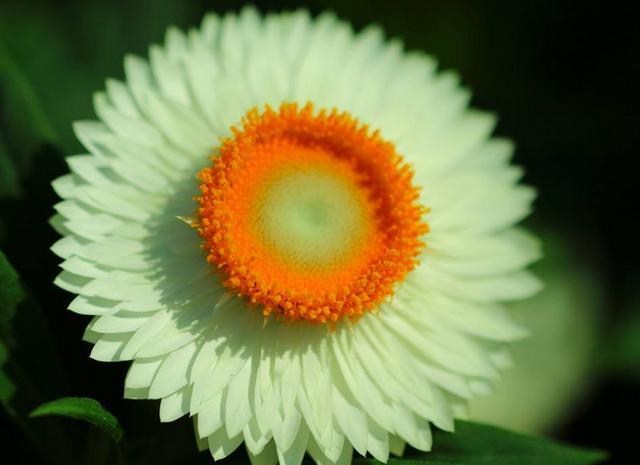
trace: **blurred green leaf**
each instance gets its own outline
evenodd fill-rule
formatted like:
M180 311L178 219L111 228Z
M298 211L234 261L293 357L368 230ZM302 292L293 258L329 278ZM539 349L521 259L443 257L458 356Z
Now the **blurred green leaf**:
M0 401L9 416L33 443L42 456L52 463L72 463L72 451L71 442L65 432L51 424L31 425L26 421L28 412L44 398L65 388L62 374L44 316L39 308L27 294L21 285L19 276L2 251L0 251Z
M4 371L4 366L8 358L8 352L6 347L4 343L0 340L0 402L5 403L9 401L12 397L15 392L15 385Z
M110 435L116 443L122 442L124 434L122 428L116 417L109 412L96 400L89 398L65 397L41 405L28 415L32 418L49 415L63 416L78 419L84 420L98 427Z
M171 23L187 27L196 24L202 18L196 7L189 2L165 1L159 9L155 0L143 0L125 3L88 0L81 2L72 2L61 9L53 2L39 2L35 0L24 0L0 13L0 34L4 40L5 67L13 72L7 74L0 65L0 75L6 75L6 79L0 78L0 126L4 126L6 142L17 165L21 172L29 172L29 155L44 142L54 145L66 156L83 151L72 130L73 121L95 117L92 106L94 92L104 88L106 77L123 77L123 57L127 53L146 55L150 42L160 42L166 29ZM131 29L132 21L137 25Z
M8 350L7 346L8 342L10 322L16 311L16 307L25 296L19 284L18 275L6 258L3 252L0 250L0 402L7 403L11 398L15 391L15 386L9 377L5 372L4 368L8 358Z
M599 463L606 459L607 454L601 451L581 449L561 444L544 438L524 435L487 425L469 422L457 421L455 434L439 431L434 432L434 448L432 452L404 458L390 458L387 464L394 465L532 465L589 465ZM354 459L355 465L380 464L375 459Z
M79 96L73 90L83 91L82 82L75 74L75 69L69 62L65 45L56 29L56 21L46 21L46 16L33 15L26 11L13 10L5 17L0 17L0 124L4 133L5 144L22 176L28 174L31 168L31 155L46 144L67 150L73 140L71 129L70 113L74 112ZM91 92L84 91L86 106L90 108Z
M7 197L15 197L19 196L21 191L18 172L15 166L14 161L10 158L8 150L1 135L0 136L0 199Z
M43 141L56 144L58 141L58 137L54 128L44 110L41 104L37 93L24 73L11 56L2 36L0 36L0 75L3 85L6 86L6 93L11 95L21 102L23 108L27 115L32 126Z
M619 373L628 375L628 377L640 378L640 314L635 314L627 319L617 332L614 342L614 349L610 351L614 353L608 361L611 368L616 369Z
M0 338L5 341L9 334L9 325L15 314L17 305L24 299L24 293L19 283L18 275L11 265L2 251L0 251Z
M32 299L28 298L20 282L18 274L0 249L0 340L3 350L0 360L3 365L16 365L16 376L28 379L30 384L35 384L38 389L30 389L31 395L40 390L52 394L57 389L65 387L61 377L62 371L56 356L56 351L43 314L39 308Z
M640 294L638 290L638 279L630 280L629 290L627 291L626 302L617 322L611 328L605 348L601 353L600 361L602 371L607 374L623 380L636 381L640 380Z

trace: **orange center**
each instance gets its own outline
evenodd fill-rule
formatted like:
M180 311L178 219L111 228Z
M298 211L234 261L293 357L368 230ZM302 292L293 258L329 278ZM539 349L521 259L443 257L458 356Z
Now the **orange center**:
M402 280L415 265L423 244L420 239L429 229L423 218L426 209L417 204L418 190L412 185L412 172L391 144L346 113L315 111L310 103L300 110L295 104L283 104L278 113L267 107L263 114L254 109L243 118L242 129L232 128L234 136L223 141L219 155L212 158L213 166L201 170L198 218L194 224L203 239L208 261L221 273L226 287L261 308L265 316L274 314L288 320L332 324L346 316L354 320L392 294L394 284Z

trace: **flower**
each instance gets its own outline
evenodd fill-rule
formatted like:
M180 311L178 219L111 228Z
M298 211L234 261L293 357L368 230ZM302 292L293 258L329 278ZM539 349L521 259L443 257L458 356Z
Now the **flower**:
M249 7L237 15L207 15L200 29L185 33L169 28L165 47L151 46L149 61L129 55L125 60L126 83L108 79L105 92L94 96L98 121L76 123L75 132L90 154L67 158L72 173L53 182L61 198L53 224L64 237L51 248L64 260L56 284L78 295L68 308L93 317L83 337L94 344L91 356L100 361L132 361L125 383L126 397L160 399L160 419L167 422L191 414L201 448L209 448L215 460L226 456L244 442L253 463L299 464L306 451L320 464L349 464L354 450L386 462L389 452L401 454L405 442L423 451L431 448L430 425L450 431L469 397L488 392L499 371L509 360L504 343L523 335L500 302L531 296L540 285L525 267L540 255L536 240L514 225L529 213L534 191L518 184L523 170L510 165L512 143L490 136L496 121L492 115L467 109L469 96L452 73L437 74L434 60L420 53L405 53L398 41L386 42L379 28L371 27L357 34L329 13L313 19L304 11L262 17Z

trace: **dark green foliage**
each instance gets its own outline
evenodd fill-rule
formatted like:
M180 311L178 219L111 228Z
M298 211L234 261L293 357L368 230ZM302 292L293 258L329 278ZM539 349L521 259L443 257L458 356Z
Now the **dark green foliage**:
M124 433L117 419L109 412L96 400L89 398L65 397L41 405L31 412L29 416L33 418L42 416L51 415L64 416L84 420L100 428L111 436L116 443L119 443L123 438Z

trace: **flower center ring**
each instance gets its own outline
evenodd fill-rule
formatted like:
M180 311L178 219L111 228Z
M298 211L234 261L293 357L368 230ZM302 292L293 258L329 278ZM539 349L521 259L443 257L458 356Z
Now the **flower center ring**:
M241 128L233 128L233 137L224 140L210 167L201 170L198 216L194 224L202 238L207 259L222 276L225 287L261 308L265 316L274 315L286 320L333 324L346 316L354 321L393 293L393 286L418 264L417 258L424 247L422 237L429 231L424 216L427 210L418 203L419 191L412 183L413 173L392 144L347 113L322 110L316 112L310 103L300 109L296 104L283 104L277 112L268 107L261 113L254 109L244 117Z

